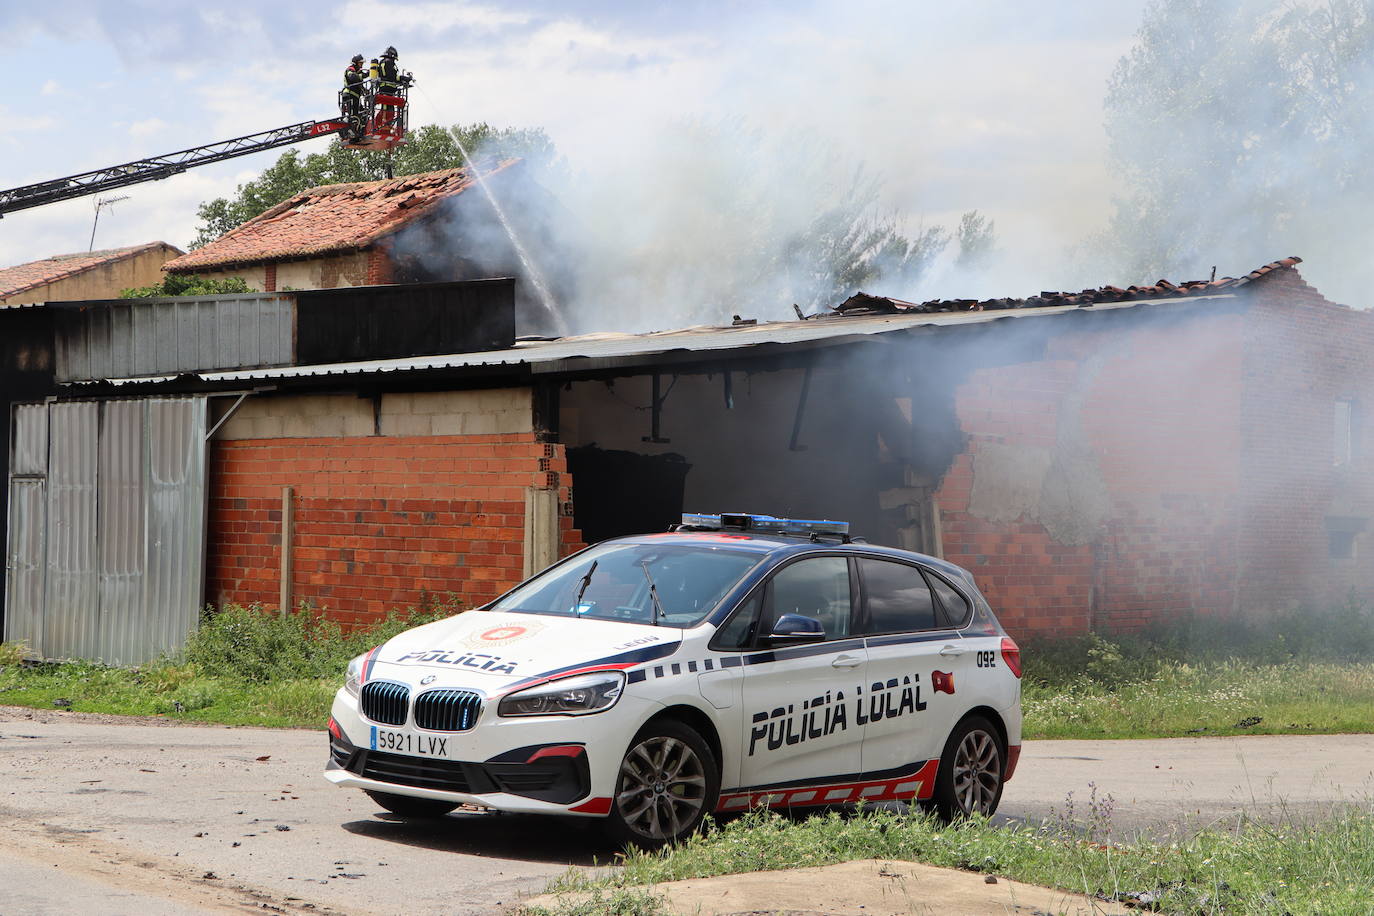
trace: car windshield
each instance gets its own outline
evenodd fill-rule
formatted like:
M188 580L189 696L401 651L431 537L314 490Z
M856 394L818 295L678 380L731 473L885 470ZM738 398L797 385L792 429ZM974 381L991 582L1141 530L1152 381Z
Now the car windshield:
M593 548L509 593L489 609L496 611L582 617L654 624L657 611L649 590L651 578L658 596L657 623L685 629L701 621L762 558L759 553L702 545L654 545L611 542Z

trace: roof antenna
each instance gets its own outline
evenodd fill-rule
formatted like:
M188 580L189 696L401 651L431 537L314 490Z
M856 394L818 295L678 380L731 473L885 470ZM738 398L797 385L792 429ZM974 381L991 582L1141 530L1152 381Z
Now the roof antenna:
M128 195L122 195L110 197L98 198L95 203L95 213L89 245L87 251L93 251L94 240L101 210L114 204L130 199Z

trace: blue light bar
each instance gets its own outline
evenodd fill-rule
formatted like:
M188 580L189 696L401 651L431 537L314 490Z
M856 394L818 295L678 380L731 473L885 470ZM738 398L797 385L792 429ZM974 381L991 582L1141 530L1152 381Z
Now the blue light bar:
M740 513L704 514L683 513L681 525L689 527L717 530L728 529L807 536L814 534L848 535L849 523L841 521L789 519L765 515Z

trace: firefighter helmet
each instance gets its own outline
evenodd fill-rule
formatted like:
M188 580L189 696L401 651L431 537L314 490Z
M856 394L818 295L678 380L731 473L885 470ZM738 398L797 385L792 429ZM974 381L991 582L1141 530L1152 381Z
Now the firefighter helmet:
M360 53L354 55L351 60L353 64L360 64L364 62L365 58Z
M398 56L398 52L394 46L388 46L384 52L383 51L383 56L391 57L394 58Z

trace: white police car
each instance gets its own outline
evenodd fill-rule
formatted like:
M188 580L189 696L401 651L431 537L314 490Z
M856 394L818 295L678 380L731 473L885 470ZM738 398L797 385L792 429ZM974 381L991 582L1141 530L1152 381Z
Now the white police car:
M464 803L501 810L604 818L613 838L647 847L684 837L709 813L901 799L926 801L944 816L994 811L1016 764L1021 742L1020 657L966 571L936 558L850 541L844 523L796 521L749 515L687 516L673 533L608 540L563 560L481 609L412 629L354 660L333 704L326 778L338 785L363 789L382 807L403 816L439 816Z

